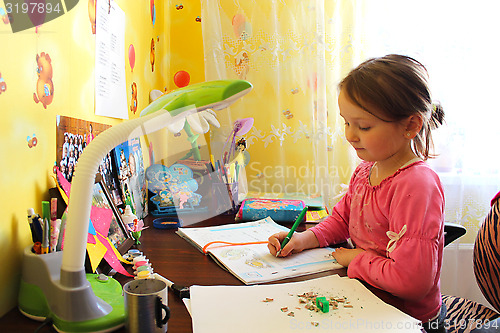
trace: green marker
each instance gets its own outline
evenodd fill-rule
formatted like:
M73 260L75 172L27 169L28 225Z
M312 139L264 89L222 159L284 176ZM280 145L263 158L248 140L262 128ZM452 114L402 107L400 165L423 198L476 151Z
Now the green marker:
M42 201L42 219L45 219L50 220L51 216L50 215L50 202L48 201Z
M308 205L307 207L306 205L299 215L293 225L288 234L282 242L280 250L277 252L276 257L277 257L280 255L281 251L287 244L290 240L298 226L301 222L305 215L308 209Z
M42 250L42 254L45 254L50 252L50 236L51 230L50 225L51 227L50 219L51 215L50 214L50 202L48 201L42 201L42 216L43 226L42 224L43 229Z

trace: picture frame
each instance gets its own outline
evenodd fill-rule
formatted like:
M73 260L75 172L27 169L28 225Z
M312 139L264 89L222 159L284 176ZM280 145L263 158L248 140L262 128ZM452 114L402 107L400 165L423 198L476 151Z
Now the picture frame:
M78 163L79 157L90 142L101 133L112 126L103 124L65 116L56 115L56 164L65 179L71 182L72 180L74 169ZM112 161L112 151L110 151L99 164L98 170L101 175L116 206L120 207L124 204L122 200L121 192L116 170Z
M102 175L98 173L96 176L93 190L92 203L93 206L111 209L113 213L113 217L111 221L109 231L107 236L118 251L122 255L128 251L134 245L134 240L122 220L120 212L115 204L109 191L103 179Z

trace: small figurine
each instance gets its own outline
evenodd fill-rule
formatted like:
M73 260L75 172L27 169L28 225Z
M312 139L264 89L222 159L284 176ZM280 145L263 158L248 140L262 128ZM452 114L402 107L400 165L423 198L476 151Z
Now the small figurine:
M127 223L127 228L128 228L130 232L132 237L134 238L135 242L136 245L140 245L142 243L138 240L141 236L142 230L146 229L148 227L144 227L144 223L143 220L139 219L135 219L132 225L128 224Z
M131 206L127 205L126 205L124 213L122 216L122 219L128 230L129 230L132 237L135 241L136 246L137 245L141 244L139 240L140 236L141 236L142 230L146 229L148 227L144 227L144 223L143 220L137 218L137 217L132 211Z

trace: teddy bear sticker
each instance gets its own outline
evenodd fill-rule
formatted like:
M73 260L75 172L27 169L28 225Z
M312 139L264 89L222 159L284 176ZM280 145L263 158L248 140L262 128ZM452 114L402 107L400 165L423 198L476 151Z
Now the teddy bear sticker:
M37 103L41 103L46 110L48 104L52 103L54 95L54 88L52 80L53 74L53 70L50 56L43 51L40 55L36 55L37 66L37 70L38 78L36 88L36 93L33 94L34 101Z

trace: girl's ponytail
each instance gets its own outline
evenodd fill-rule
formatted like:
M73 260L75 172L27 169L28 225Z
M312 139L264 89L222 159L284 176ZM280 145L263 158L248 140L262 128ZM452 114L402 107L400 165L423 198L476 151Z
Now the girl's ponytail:
M438 102L436 102L432 104L432 109L430 123L430 127L431 129L435 129L442 125L443 125L445 116L444 111L442 105Z

